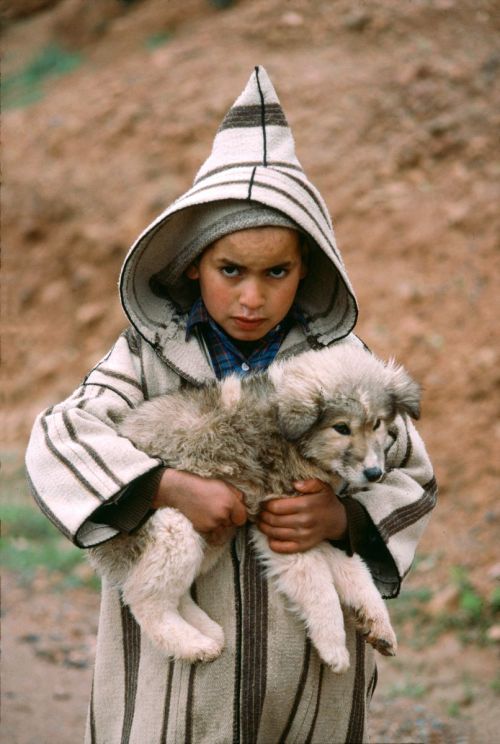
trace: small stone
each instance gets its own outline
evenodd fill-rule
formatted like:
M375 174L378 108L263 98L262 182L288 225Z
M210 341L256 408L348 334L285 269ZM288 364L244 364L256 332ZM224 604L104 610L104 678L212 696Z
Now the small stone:
M343 22L344 27L349 30L356 32L360 32L364 31L366 27L370 24L372 20L372 16L365 11L354 11L346 16Z
M500 562L495 564L494 564L488 568L487 574L490 579L495 580L500 580Z
M20 640L21 642L26 643L33 644L39 642L41 637L40 635L32 633L30 633L21 637Z
M86 653L82 651L76 649L70 651L67 655L64 662L65 666L76 668L87 668L89 664L89 661Z
M491 641L496 642L500 642L500 625L495 625L491 627L490 627L487 632L487 638Z
M457 227L462 226L469 214L470 210L469 204L465 203L452 203L447 208L447 216L448 224L453 227Z
M71 698L71 694L67 691L61 688L56 688L53 693L53 699L56 700L62 700L60 701L72 699Z
M282 19L281 18L283 24L289 27L301 27L304 23L304 18L298 13L291 11L283 14Z
M52 305L60 302L62 297L66 296L68 289L68 283L63 279L57 279L46 284L40 292L40 303L44 305Z
M96 303L87 303L79 308L76 314L76 318L79 325L88 326L93 325L102 320L105 314L106 308L104 304L100 302Z
M459 589L455 586L448 586L435 594L426 607L427 611L432 615L438 615L443 614L458 607L459 599Z

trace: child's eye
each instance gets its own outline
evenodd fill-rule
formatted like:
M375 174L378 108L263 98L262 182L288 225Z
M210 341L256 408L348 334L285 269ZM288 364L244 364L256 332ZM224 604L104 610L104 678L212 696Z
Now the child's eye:
M374 422L373 430L374 430L378 429L381 423L381 419L377 419L375 423Z
M274 278L282 278L287 275L287 271L285 268L281 267L277 266L279 267L274 267L269 270L269 275Z
M239 276L240 272L239 267L231 265L226 265L228 266L223 266L221 269L221 273L225 276L230 278Z
M349 426L344 423L340 423L338 424L333 425L333 429L335 430L342 435L343 435L347 436L351 434L351 430Z

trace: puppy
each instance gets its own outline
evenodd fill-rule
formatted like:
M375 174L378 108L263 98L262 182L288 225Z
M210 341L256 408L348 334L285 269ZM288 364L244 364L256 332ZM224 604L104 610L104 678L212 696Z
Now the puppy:
M384 478L385 452L392 442L391 427L397 415L419 417L420 389L404 370L391 362L385 364L356 345L346 342L275 363L266 371L242 379L232 376L201 388L158 397L137 407L119 425L119 433L133 442L135 446L171 466L205 477L224 479L242 491L250 518L254 517L269 494L294 495L292 482L316 477L333 485L340 475L351 490ZM121 535L89 551L95 567L118 587L145 634L166 656L193 661L212 661L223 651L223 630L193 601L189 589L198 574L210 570L225 547L208 546L180 511L162 507L134 536ZM373 646L385 655L394 655L397 644L385 604L374 585L369 570L358 555L349 556L326 542L304 553L285 555L271 551L266 537L252 525L252 536L259 558L277 590L285 595L291 608L304 620L310 639L324 662L339 674L349 667L341 605L352 612L358 627Z

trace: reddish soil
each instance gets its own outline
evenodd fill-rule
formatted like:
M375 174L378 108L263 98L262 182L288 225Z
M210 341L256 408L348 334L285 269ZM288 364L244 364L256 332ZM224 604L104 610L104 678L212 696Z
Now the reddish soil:
M493 0L375 0L370 3L318 0L240 0L223 12L206 0L150 0L88 4L81 0L19 2L12 5L4 33L4 76L19 70L51 40L82 55L82 64L68 75L47 79L40 102L3 113L3 229L4 451L22 453L34 415L43 407L67 395L126 325L116 294L116 277L128 246L149 220L188 186L208 151L218 124L258 62L268 69L294 132L299 159L324 196L333 215L337 237L360 302L359 334L380 356L396 355L424 385L424 408L420 428L433 458L440 487L440 503L419 550L431 568L414 573L413 585L430 587L446 607L451 566L463 566L479 595L488 597L495 585L499 521L497 456L500 434L496 405L499 390L498 301L499 170L499 4ZM400 655L411 671L452 686L439 665L458 666L478 683L477 697L489 702L496 649L461 649L452 640L435 647L431 661ZM37 741L38 695L48 691L34 681L35 643L21 643L6 631L20 657L11 670L15 690L32 689L20 707L18 720L33 733L12 735L9 741ZM84 692L47 698L42 707L57 718L63 707L81 705ZM409 729L410 733L378 731L389 741L442 741ZM488 713L473 713L473 723L483 732L476 742L488 742L493 704ZM425 721L439 697L436 683L415 715ZM398 715L393 702L382 716ZM161 33L166 43L152 46Z

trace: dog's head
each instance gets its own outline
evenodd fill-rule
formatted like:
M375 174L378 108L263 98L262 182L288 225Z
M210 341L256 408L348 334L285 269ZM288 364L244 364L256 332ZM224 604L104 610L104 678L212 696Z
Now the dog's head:
M304 456L316 462L325 470L337 473L351 485L362 486L381 479L385 472L385 452L392 440L389 431L390 425L398 414L419 418L420 409L420 389L404 369L393 362L384 363L362 349L345 345L338 345L318 352L310 352L280 365L270 373L277 392L279 426L285 438L294 442Z

